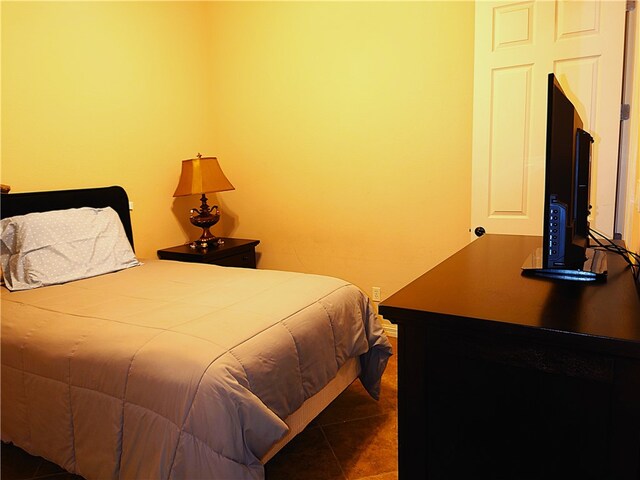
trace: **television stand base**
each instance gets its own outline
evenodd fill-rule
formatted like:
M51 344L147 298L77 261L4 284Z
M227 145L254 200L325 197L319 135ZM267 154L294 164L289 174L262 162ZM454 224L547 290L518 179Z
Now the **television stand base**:
M592 282L595 281L605 281L607 276L607 265L606 252L592 248L586 248L586 259L582 269L572 269L560 267L556 268L542 268L542 247L539 247L529 255L522 266L522 274L528 276L538 276L548 278L572 281Z

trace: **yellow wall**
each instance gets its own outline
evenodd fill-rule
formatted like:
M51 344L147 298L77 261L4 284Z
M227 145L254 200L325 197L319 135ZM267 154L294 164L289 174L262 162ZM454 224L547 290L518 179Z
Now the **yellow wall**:
M629 212L625 227L625 240L628 248L636 253L640 253L640 137L640 22L637 21L637 10L636 17L633 23L635 30L635 44L632 50L634 55L630 62L633 68L632 78L633 84L631 103L630 133L629 156L630 154L629 163L635 162L635 166L630 166L629 171L631 172L635 171L635 176L630 177L631 184L628 190L628 199L627 208Z
M180 171L180 160L194 156L198 150L214 150L207 121L210 116L210 91L208 77L205 4L186 2L2 2L2 182L12 186L13 191L60 189L119 184L125 188L134 204L132 215L137 253L146 257L154 256L157 247L173 245L182 240L183 234L171 210L173 193Z
M213 109L212 127L217 153L236 191L218 195L231 219L224 232L237 236L262 239L260 267L329 274L348 279L370 292L372 286L380 286L386 297L468 242L469 237L474 8L472 2L333 2L303 3L289 2L241 3L210 3Z
M181 160L197 154L216 155L236 190L209 196L221 205L225 217L214 229L215 234L260 239L258 267L330 274L350 280L369 292L372 286L381 286L384 298L463 245L469 237L473 55L473 2L220 2L2 3L2 181L17 191L122 184L135 202L133 217L137 253L144 257L154 256L156 249L180 243L199 234L184 222L189 208L198 204L197 198L172 200Z
M625 177L621 179L620 187L625 199L623 225L622 232L627 248L634 252L640 253L640 145L639 141L640 135L640 25L638 21L636 12L629 12L627 19L627 41L626 48L627 59L625 63L625 84L624 101L630 104L630 118L621 124L622 134L621 153L628 156Z
M632 212L632 217L631 226L628 243L629 248L636 253L640 253L640 149L636 142L636 171L635 204L632 206L636 208ZM636 114L637 124L636 134L640 139L640 114ZM640 102L636 102L637 107L640 107ZM640 95L640 87L636 90Z

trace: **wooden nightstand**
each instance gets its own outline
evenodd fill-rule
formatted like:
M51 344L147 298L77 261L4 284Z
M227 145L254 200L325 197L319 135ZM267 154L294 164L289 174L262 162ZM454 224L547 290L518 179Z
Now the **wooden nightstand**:
M258 240L227 238L221 238L225 242L215 248L202 249L196 248L192 248L187 244L168 248L156 251L160 259L200 263L213 264L223 266L252 268L256 268L256 260L255 247L261 242Z

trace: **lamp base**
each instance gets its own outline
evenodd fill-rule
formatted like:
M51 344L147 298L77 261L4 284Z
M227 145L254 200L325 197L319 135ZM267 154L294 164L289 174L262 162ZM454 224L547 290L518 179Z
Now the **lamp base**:
M209 248L215 248L225 243L222 238L212 236L208 239L204 240L202 238L195 240L189 244L190 248L195 249L201 249L205 250Z
M191 248L199 248L204 249L213 247L214 248L223 242L211 233L209 229L218 222L220 215L220 210L217 205L210 208L207 203L207 198L205 194L202 193L200 209L192 209L190 219L191 223L195 226L202 228L203 232L199 239L196 240L190 244Z

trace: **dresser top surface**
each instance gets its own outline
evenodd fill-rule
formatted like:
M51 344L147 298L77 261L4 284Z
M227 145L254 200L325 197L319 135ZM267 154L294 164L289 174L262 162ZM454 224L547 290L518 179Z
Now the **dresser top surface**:
M418 321L423 318L443 317L485 320L518 326L530 327L589 336L604 337L634 343L640 348L640 296L634 284L631 272L622 258L612 253L607 253L608 277L605 283L572 282L521 275L521 267L528 255L542 244L541 237L508 235L486 235L473 242L382 302L379 311L389 319L411 317Z

